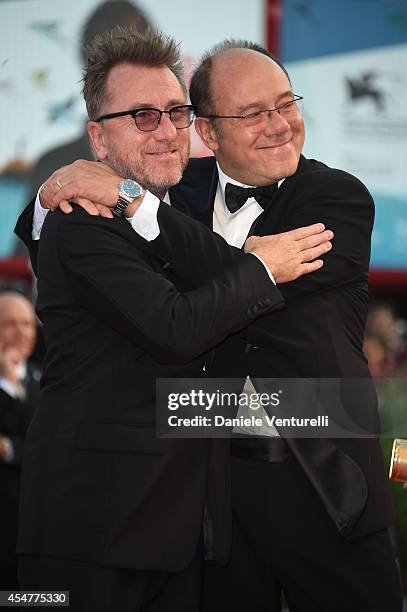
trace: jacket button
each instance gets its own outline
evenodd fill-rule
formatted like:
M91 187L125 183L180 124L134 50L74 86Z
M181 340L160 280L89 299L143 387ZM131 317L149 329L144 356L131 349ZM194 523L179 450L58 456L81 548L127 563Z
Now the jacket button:
M244 347L244 353L249 353L260 348L260 346L252 344L253 343L246 343Z
M265 298L264 303L265 306L269 306L271 303L271 299L269 298Z

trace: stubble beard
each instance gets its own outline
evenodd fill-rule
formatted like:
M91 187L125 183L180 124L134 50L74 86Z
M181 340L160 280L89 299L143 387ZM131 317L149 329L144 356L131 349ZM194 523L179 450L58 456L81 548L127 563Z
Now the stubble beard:
M132 179L139 183L142 187L161 199L163 199L168 190L180 182L182 178L183 173L188 162L188 155L185 160L183 155L181 155L179 167L174 169L171 176L164 172L161 175L159 168L152 171L147 171L141 162L137 160L132 160L128 157L121 157L114 154L109 154L109 162L111 166L120 176Z

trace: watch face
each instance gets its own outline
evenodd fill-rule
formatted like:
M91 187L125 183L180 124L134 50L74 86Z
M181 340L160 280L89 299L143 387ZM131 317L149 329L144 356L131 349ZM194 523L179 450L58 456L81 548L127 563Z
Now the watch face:
M139 196L142 192L141 186L135 181L131 179L127 179L119 182L119 191L123 192L130 198L135 198Z

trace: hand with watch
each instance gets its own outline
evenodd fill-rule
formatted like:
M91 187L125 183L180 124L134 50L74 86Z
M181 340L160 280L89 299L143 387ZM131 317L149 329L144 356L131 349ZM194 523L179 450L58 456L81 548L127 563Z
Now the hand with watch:
M124 179L119 182L118 187L118 199L116 205L113 209L113 214L119 217L123 216L127 208L133 204L137 202L139 205L141 202L141 197L144 193L143 189L135 180L129 179ZM135 210L131 212L134 214Z
M72 212L71 202L77 203L90 214L99 215L110 218L114 216L122 216L126 210L126 215L132 216L142 201L145 192L137 182L119 175L105 163L85 160L78 160L55 171L41 187L39 193L39 204L44 209L56 210L59 206L64 213Z

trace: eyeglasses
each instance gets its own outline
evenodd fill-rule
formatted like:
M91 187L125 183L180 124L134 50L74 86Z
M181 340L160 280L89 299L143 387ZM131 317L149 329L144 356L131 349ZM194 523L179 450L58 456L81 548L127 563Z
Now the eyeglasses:
M142 131L154 131L159 127L162 116L164 113L168 114L171 121L176 129L181 129L188 128L192 123L196 115L196 107L192 105L180 105L167 110L161 110L154 108L144 108L118 112L103 115L96 120L98 122L105 120L123 116L130 115L134 120L138 129Z
M267 109L258 111L245 115L207 115L202 117L213 119L241 119L245 126L256 126L264 123L267 118L271 118L271 114L275 111L286 119L289 120L298 116L301 112L301 108L298 103L302 103L303 97L295 94L293 94L293 99L280 105L279 105L272 109Z

